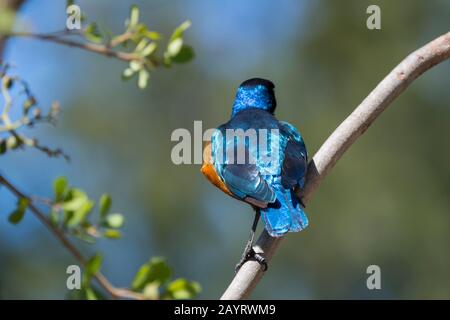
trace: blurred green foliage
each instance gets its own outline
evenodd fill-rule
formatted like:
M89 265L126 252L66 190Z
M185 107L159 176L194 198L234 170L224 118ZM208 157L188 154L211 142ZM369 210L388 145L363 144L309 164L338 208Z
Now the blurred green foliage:
M201 288L198 282L188 280L181 278L170 281L172 273L164 258L154 257L147 263L141 266L132 283L132 289L142 293L149 299L190 299L195 297L200 293Z
M124 223L124 216L120 213L110 213L112 200L109 194L103 194L99 200L99 213L95 221L91 218L96 203L89 198L86 192L78 188L70 187L66 177L59 177L53 181L53 199L38 198L31 208L40 220L49 219L43 223L51 226L59 236L57 240L69 234L89 243L94 243L97 238L119 239L122 233L118 230ZM35 123L42 121L54 122L58 108L53 105L48 114L43 117L39 108L35 107L37 103L30 91L27 84L17 76L12 77L8 74L10 66L0 61L0 71L2 103L0 126L0 132L4 137L0 136L0 155L26 145L37 148L51 156L64 155L60 150L53 151L38 144L36 139L31 139L21 133L25 127L33 127ZM130 40L136 44L132 53L137 57L131 60L127 78L131 77L134 73L138 72L138 87L143 90L147 85L150 72L159 63L155 54L158 45L156 41L161 38L161 34L148 30L145 24L139 22L139 8L132 5L130 16L126 23L126 32L113 39L108 31L100 31L96 23L90 24L82 33L89 42L104 43L106 49L120 45L128 48ZM159 287L165 284L171 274L169 267L162 258L154 258L140 269L133 283L133 289L142 293L144 297L151 299L186 299L195 297L200 291L199 284L181 278L168 283L163 292L159 294ZM187 21L175 29L168 43L163 62L169 68L172 62L181 63L187 62L193 58L193 51L191 47L183 44L183 32L190 27L191 23ZM103 256L98 252L85 263L82 290L68 295L72 298L93 300L105 297L91 286L91 279L100 272ZM9 223L18 224L23 218L32 201L30 197L23 196L9 186L9 182L3 184L18 198L16 207L9 217ZM11 120L10 116L14 100L10 91L15 83L19 83L23 89L18 93L27 96L22 106L22 113L18 120ZM38 202L46 205L50 211L47 217L35 209ZM1 11L1 17L12 16L9 11ZM67 246L64 239L63 244L72 253L76 250ZM12 27L12 19L6 31L10 31ZM80 253L75 253L76 258L80 261ZM74 1L67 1L67 5L71 5ZM33 107L32 117L28 115ZM0 24L0 32L5 31ZM165 270L165 274L161 274L160 270ZM2 176L2 184L6 181Z
M24 216L29 203L28 199L24 198L18 198L17 202L17 206L15 210L9 215L9 222L13 224L17 224L22 220Z
M130 11L130 16L125 23L125 31L118 35L112 35L110 31L99 27L96 22L89 24L84 31L85 38L89 41L98 44L103 44L109 47L114 47L121 46L136 57L129 62L129 66L122 72L122 80L129 80L136 74L138 79L137 84L140 89L146 89L150 74L156 67L162 65L166 67L171 67L172 63L186 63L194 58L194 52L192 47L184 43L183 34L191 25L191 21L186 21L174 30L168 42L164 52L160 57L158 54L158 49L163 36L158 32L149 30L146 24L139 21L140 12L138 6L132 5Z
M107 194L103 194L99 201L99 212L97 221L93 220L91 214L95 204L82 189L70 187L66 177L59 177L53 182L54 199L39 199L50 208L49 220L58 233L65 235L73 235L89 243L94 243L96 239L101 237L116 239L122 237L119 228L124 224L124 216L119 213L110 213L112 198ZM196 297L201 291L200 285L196 282L180 278L169 282L172 272L164 258L155 257L141 267L137 273L131 285L131 289L148 299L190 299ZM92 300L105 299L105 293L98 290L92 286L92 280L100 271L103 260L103 254L97 253L85 262L81 289L70 293L69 297L75 299L87 299ZM9 222L16 225L22 220L31 202L29 197L19 197L17 201L17 208L9 215Z
M95 202L89 198L85 191L78 188L70 187L65 177L59 177L53 182L54 198L51 204L51 209L50 218L54 226L62 229L63 231L71 233L83 240L89 242L95 242L95 238L102 237L116 239L121 237L121 233L117 229L121 228L124 222L124 218L122 214L118 213L110 213L110 209L112 202L110 195L104 194L99 198L98 214L95 220L90 219L92 215L95 204Z

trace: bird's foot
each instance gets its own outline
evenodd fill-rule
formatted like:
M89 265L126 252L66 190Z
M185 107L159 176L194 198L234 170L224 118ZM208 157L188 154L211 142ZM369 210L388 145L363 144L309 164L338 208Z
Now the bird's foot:
M239 262L236 266L235 269L235 273L237 273L244 263L252 259L256 261L263 267L263 271L266 271L268 268L268 266L266 258L260 253L255 252L252 246L251 248L246 249L243 254L240 261Z
M258 253L254 252L254 256L253 257L263 268L264 273L266 270L267 272L268 266L268 264L266 258L260 253Z

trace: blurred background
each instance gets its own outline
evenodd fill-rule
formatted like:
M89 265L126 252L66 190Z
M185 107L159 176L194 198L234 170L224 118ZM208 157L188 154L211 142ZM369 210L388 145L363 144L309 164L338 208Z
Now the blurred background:
M247 78L264 77L274 81L279 105L276 116L300 128L311 156L335 128L395 65L412 51L450 29L450 3L444 0L422 1L236 1L80 1L79 5L90 21L99 21L119 33L133 3L141 7L141 19L152 28L167 34L187 18L194 24L186 33L186 41L194 47L197 56L193 62L168 70L159 69L153 75L148 89L140 91L133 82L121 82L120 75L126 63L68 47L27 39L11 39L6 47L5 58L29 84L41 105L48 105L56 99L63 107L58 127L41 126L33 133L49 146L62 146L73 160L51 159L34 150L12 152L0 158L0 170L27 193L45 196L51 195L51 183L56 176L66 175L72 184L83 188L95 199L107 191L114 197L113 209L126 215L123 240L102 240L96 246L105 252L103 270L116 286L128 286L137 269L152 256L165 256L176 275L199 281L203 289L200 298L218 299L232 278L235 263L239 260L253 217L251 208L224 195L201 175L199 165L174 165L171 160L171 132L179 127L193 130L193 120L202 120L204 130L228 121L236 87ZM450 298L450 158L449 137L450 115L450 61L429 71L408 88L342 158L314 196L306 209L311 225L304 232L288 235L252 297L269 299L376 298ZM16 202L5 189L0 189L0 298L41 298L62 299L67 295L65 267L75 261L30 214L17 227L8 223L7 217ZM64 29L66 1L27 0L18 16L35 32L50 32ZM371 263L381 267L382 290L368 290L366 269ZM371 3L381 6L381 30L368 30L366 9ZM87 254L96 248L77 242Z

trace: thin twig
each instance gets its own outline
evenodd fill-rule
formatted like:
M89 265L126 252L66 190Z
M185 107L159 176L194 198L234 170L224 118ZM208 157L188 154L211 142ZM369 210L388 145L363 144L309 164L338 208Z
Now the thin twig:
M7 130L11 130L12 126L11 121L9 117L9 112L12 105L12 99L9 93L6 83L2 80L1 87L1 93L3 97L4 101L4 104L1 116L3 122Z
M368 128L373 122L392 102L398 96L419 76L432 67L444 61L450 57L450 31L412 53L388 74L356 109L347 117L324 143L314 156L308 167L305 189L296 193L305 203L309 202L312 195L326 176L345 152ZM240 269L220 299L245 299L249 296L263 275L262 268L258 262L248 261ZM270 261L284 237L276 238L270 237L267 232L263 231L254 248L256 252L262 252Z
M113 50L107 46L98 44L81 42L68 39L62 38L53 34L40 34L25 32L12 32L4 35L10 37L25 37L48 41L77 48L99 54L104 56L117 58L118 59L129 62L135 60L142 60L142 57L137 54Z
M134 33L132 32L126 32L122 34L115 37L108 43L108 47L115 47L131 39L134 35Z
M37 208L33 202L33 198L26 195L20 191L0 173L0 184L3 185L18 198L23 198L28 200L28 208L39 221L51 232L72 255L81 265L86 266L87 261L80 252L70 241L61 230L53 226L51 222L44 213ZM127 289L119 288L114 287L109 281L100 271L93 275L93 276L101 287L115 299L120 298L125 298L141 300L145 299L144 296L136 292L131 291Z
M4 37L24 37L47 41L81 49L108 57L112 57L126 62L137 61L143 63L148 62L153 67L162 65L161 63L157 58L149 56L144 57L137 53L133 52L125 52L112 49L115 47L132 38L134 34L130 32L126 32L114 38L105 45L86 42L75 41L71 39L64 38L64 36L77 35L82 35L82 33L76 32L62 32L57 32L41 34L25 32L12 32L2 35Z

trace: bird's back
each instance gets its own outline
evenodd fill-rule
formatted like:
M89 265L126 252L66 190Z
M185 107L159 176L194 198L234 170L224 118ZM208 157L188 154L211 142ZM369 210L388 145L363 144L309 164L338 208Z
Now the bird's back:
M307 163L307 155L305 145L300 134L293 126L286 122L278 121L273 114L276 105L276 101L273 94L273 84L257 79L245 82L239 87L234 105L231 119L226 123L218 127L211 140L208 153L208 159L202 167L202 171L209 180L227 194L260 208L267 232L273 236L281 236L290 231L299 231L306 227L308 223L307 219L294 192L297 186L303 187Z

